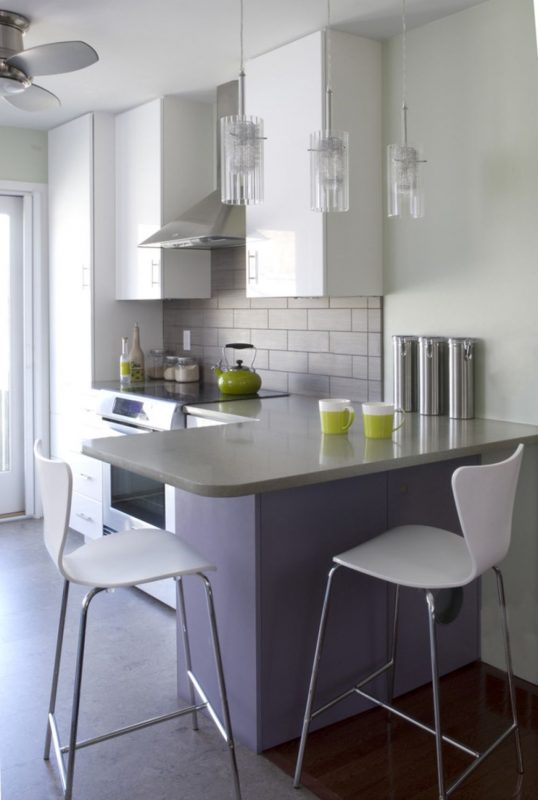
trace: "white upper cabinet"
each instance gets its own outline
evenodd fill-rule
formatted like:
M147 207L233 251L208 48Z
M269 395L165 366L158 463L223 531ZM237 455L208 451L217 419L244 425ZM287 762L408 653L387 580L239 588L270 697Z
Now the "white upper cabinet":
M335 31L330 32L331 44L330 53L333 95L333 128L350 132L350 211L343 213L319 213L310 210L310 155L308 151L310 134L324 128L325 93L324 72L325 36L319 31L254 59L247 65L247 113L264 118L265 148L265 200L260 206L247 206L247 295L251 297L381 295L382 291L382 146L381 123L381 47L378 42Z
M169 96L151 102L118 115L116 121L116 298L126 300L143 299L198 298L210 296L210 252L195 250L166 250L158 248L139 248L138 244L199 201L214 188L214 126L212 106Z

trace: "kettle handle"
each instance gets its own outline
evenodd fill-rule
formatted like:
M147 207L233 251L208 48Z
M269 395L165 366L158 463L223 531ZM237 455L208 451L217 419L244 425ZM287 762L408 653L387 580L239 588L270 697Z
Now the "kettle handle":
M246 349L250 349L254 350L254 351L250 367L252 370L256 356L256 349L254 345L250 343L240 343L232 343L226 344L223 348L223 354L224 360L227 365L226 354L225 352L227 348L239 350Z

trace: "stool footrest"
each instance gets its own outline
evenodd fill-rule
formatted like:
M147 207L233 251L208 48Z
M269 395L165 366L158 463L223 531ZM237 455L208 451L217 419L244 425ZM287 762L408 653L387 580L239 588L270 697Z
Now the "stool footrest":
M81 749L89 746L98 743L138 730L191 713L202 710L206 707L205 703L187 707L168 713L164 714L105 733L98 736L76 742L75 750ZM59 749L62 754L69 752L69 746L64 746Z
M353 691L366 699L425 731L435 736L436 734L435 729L408 715L391 705L380 700L358 688L354 686ZM442 735L442 740L476 759L480 758L480 753L470 748L456 740L446 735Z
M311 715L311 719L313 719L320 714L323 713L338 703L345 699L365 685L381 675L393 666L393 660L391 660L385 664L359 682L350 689L342 693L315 711Z
M513 733L517 730L517 726L514 722L509 728L504 731L483 753L478 755L477 759L467 767L446 791L447 796L457 789L464 780L502 743Z

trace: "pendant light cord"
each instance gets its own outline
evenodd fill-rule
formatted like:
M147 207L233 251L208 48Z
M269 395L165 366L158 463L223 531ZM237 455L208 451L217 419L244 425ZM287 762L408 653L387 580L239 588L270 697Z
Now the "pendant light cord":
M244 56L244 4L243 0L240 0L240 62L239 85L239 117L245 117L245 79Z
M243 74L244 72L244 7L243 0L240 0L240 73Z
M330 0L327 0L327 22L325 32L326 62L326 103L325 126L327 130L332 130L332 88L331 84L332 70L332 63L331 40L330 34L331 14Z
M406 16L406 0L402 0L402 132L403 144L407 146L407 69L407 44L406 37L407 33Z

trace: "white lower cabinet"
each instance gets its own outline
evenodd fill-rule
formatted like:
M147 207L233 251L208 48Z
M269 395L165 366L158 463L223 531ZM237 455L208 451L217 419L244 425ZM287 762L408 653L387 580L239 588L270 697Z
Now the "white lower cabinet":
M69 524L72 529L81 533L86 537L93 539L98 538L102 535L103 531L102 512L102 502L93 499L74 491L72 497L71 512Z

